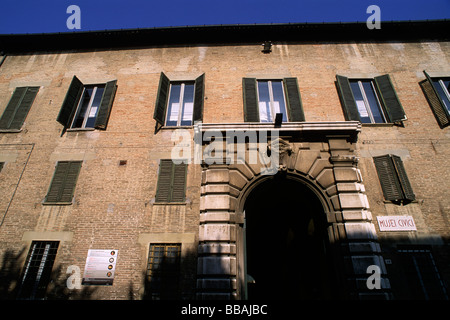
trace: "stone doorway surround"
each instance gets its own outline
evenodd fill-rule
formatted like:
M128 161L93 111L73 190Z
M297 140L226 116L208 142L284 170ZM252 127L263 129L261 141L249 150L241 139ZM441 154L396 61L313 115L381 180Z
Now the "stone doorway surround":
M353 121L341 122L312 122L284 123L276 129L272 123L198 124L194 128L197 134L210 134L220 132L224 138L228 132L242 132L249 133L276 130L279 149L279 162L276 170L305 184L316 194L322 203L328 224L328 237L333 250L333 257L340 290L339 299L390 298L389 282L377 237L360 171L358 167L358 159L354 154L358 134L361 130L361 123ZM240 146L247 151L254 150L265 155L273 144L274 140L264 143L264 135L257 145L244 141L236 142L231 152L226 153L227 147L226 140L214 139L215 151L222 151L223 161L210 161L202 159L202 172L197 279L197 298L202 300L213 299L244 299L245 295L243 254L241 237L244 220L244 203L252 189L270 176L263 174L267 164L249 161L248 152L237 161L235 154ZM380 290L368 290L366 283L368 276L366 268L372 264L380 267L382 274ZM202 140L202 151L213 143ZM235 157L234 161L226 160Z

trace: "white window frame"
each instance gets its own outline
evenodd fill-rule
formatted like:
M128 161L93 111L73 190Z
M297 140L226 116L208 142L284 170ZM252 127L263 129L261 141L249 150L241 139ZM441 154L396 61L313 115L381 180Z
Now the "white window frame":
M352 80L357 82L363 97L364 104L370 120L372 124L376 123L371 109L370 104L363 86L362 80ZM387 123L387 121L386 116L381 103L379 99L378 94L376 90L374 85L374 81L370 79L366 80L370 80L371 86L378 103L381 115L382 115L383 121L382 123ZM359 109L358 112L359 114Z
M258 83L261 82L268 82L269 95L269 99L270 99L269 103L271 114L271 122L274 122L276 114L274 108L274 100L273 93L272 82L281 82L282 88L284 105L286 117L286 122L289 122L289 116L287 110L287 106L286 95L284 85L284 81L281 79L274 79L270 80L264 79L257 79L257 85L256 85L258 101L258 108L259 116L261 116L261 114L259 108L260 95L259 94L259 88Z
M75 115L72 120L70 128L73 129L85 129L86 127L86 123L87 123L94 99L95 99L97 90L100 86L104 86L104 84L98 84L94 85L88 85L84 86L79 102L78 102L76 111ZM88 87L93 87L93 92L87 108L86 113L87 116L84 117L83 122L81 127L74 127L74 123L75 124L81 110L83 99L86 89L86 88L90 88ZM96 118L98 115L98 109L97 111Z
M187 83L189 84L193 84L194 86L194 99L193 104L195 104L195 81L172 81L174 82L170 82L170 85L168 97L166 109L167 111L166 113L165 126L170 127L177 127L181 126L182 119L184 112L184 101L185 87ZM172 86L175 84L180 84L181 86L180 91L180 95L179 99L180 109L178 113L177 125L168 125L167 123L170 118L169 111L169 107L170 99L172 91ZM191 124L193 123L194 105L193 106Z

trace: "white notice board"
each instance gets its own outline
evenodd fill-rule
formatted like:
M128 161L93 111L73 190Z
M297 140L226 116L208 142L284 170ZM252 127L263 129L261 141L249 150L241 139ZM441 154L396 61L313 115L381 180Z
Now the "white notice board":
M118 253L118 249L99 250L93 249L89 249L86 261L83 278L82 285L112 285L114 280L115 270Z

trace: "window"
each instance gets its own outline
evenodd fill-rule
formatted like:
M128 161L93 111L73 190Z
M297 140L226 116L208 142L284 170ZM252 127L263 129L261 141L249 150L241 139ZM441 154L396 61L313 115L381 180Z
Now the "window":
M161 73L159 87L154 114L157 130L163 126L173 127L176 126L191 126L197 121L202 121L203 113L204 89L205 75L203 74L194 80L192 81L172 81L163 73Z
M76 184L81 166L82 162L80 161L61 161L57 163L54 175L45 200L45 203L54 204L71 204Z
M166 126L188 126L192 125L192 121L194 100L194 92L195 82L178 82L176 83L170 83L170 90L166 122Z
M164 299L177 299L180 295L179 291L180 271L181 244L177 243L178 244L150 244L146 276L146 295L155 300Z
M400 123L407 119L404 111L393 86L389 75L378 76L373 79L350 79L344 76L336 75L338 91L341 100L345 116L347 120L359 121L362 123Z
M39 90L39 87L17 87L14 92L0 119L0 130L20 130L27 116L33 102Z
M30 248L23 271L18 294L18 299L43 299L45 295L48 283L49 283L53 266L59 245L59 241L33 241Z
M243 78L244 119L245 122L274 122L277 113L281 113L283 122L291 121L296 122L305 121L297 79L298 78L287 78L276 80L258 80L255 78Z
M385 199L389 201L400 202L409 202L415 200L415 196L408 178L402 161L400 157L395 155L384 155L382 156L374 157L374 162Z
M395 287L396 281L393 282L393 289L398 290L397 294L399 299L447 300L448 298L444 283L441 278L433 256L429 246L422 246L399 246L398 251L398 257L402 275L406 280Z
M435 116L437 121L441 128L448 126L450 123L450 77L431 78L424 70L426 80L422 81L420 84L424 93Z
M185 202L185 191L186 179L187 165L182 163L183 164L176 164L170 159L162 159L160 162L157 189L155 200L157 202Z
M93 128L105 130L106 128L116 90L116 80L105 83L107 84L84 85L75 75L70 85L57 119L57 121L63 125L64 129L71 128L76 129L89 128Z

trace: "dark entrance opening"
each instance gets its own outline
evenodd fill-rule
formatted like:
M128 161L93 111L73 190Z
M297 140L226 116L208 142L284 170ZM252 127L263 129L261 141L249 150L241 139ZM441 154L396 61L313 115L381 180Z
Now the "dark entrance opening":
M321 202L311 189L302 183L283 176L277 175L272 178L260 184L249 194L245 204L246 228L246 244L247 296L249 300L260 299L279 299L283 300L312 299L333 299L335 283L333 275L333 265L330 255L330 248L327 233L325 214Z

